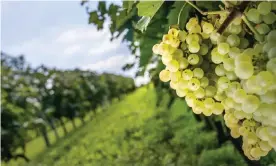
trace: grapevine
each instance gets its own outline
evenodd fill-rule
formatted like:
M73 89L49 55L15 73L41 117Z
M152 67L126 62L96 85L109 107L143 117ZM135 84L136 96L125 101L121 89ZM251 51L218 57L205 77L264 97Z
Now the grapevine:
M243 143L242 148L246 156L251 160L259 160L261 156L266 156L272 149L276 150L276 39L276 2L263 1L259 2L250 3L242 9L241 14L233 14L233 12L216 12L204 13L192 3L188 2L191 5L203 15L199 18L195 16L189 19L184 29L180 29L175 27L169 29L168 34L163 35L162 42L153 46L153 53L161 55L161 62L166 66L159 74L160 81L169 82L171 88L175 90L178 96L185 99L188 106L191 107L195 114L202 114L206 116L217 115L222 115L225 121L226 126L230 129L230 133L233 138L242 137ZM242 2L232 1L228 3L234 8L239 6Z

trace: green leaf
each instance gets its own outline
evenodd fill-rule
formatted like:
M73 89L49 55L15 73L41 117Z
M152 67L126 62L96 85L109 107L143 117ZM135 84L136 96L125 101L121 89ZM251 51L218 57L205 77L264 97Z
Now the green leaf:
M147 27L149 24L151 20L151 18L147 16L144 16L136 23L135 28L138 29L143 32L147 29Z
M164 1L163 0L161 1L140 1L137 6L138 10L138 15L140 16L144 16L153 17L158 10L160 8Z
M168 16L167 15L169 25L174 25L178 23L178 17L181 10L183 6L186 2L181 1L177 1L173 4L172 8L173 6L173 8L170 12ZM179 27L180 29L184 29L189 16L189 13L191 10L192 9L190 5L186 4L183 9L181 13L179 23Z
M128 13L132 10L133 6L133 3L134 5L135 1L123 1L123 8L127 10L127 14Z

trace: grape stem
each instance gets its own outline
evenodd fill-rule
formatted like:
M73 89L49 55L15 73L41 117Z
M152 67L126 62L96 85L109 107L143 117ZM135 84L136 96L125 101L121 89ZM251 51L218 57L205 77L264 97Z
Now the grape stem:
M249 21L246 16L246 15L243 14L241 17L244 22L254 34L256 38L263 40L263 38L254 27Z
M221 14L228 13L228 11L227 10L217 11L209 11L205 12L203 11L198 7L194 4L188 0L184 0L201 14L204 15L210 15Z
M242 2L241 3L241 4L232 8L230 13L226 19L225 20L220 27L217 32L221 34L224 32L224 31L235 18L240 17L244 14L243 13L247 6L250 2L251 1L244 1Z

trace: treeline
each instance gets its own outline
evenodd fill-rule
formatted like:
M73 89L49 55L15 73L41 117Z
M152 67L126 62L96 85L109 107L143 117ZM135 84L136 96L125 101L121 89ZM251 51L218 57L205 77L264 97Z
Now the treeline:
M3 161L8 161L12 159L21 158L29 160L25 154L25 147L27 142L34 138L30 132L35 132L42 136L45 142L46 146L50 146L50 142L47 133L47 129L51 127L57 140L60 137L57 131L56 127L61 126L66 135L68 132L65 125L65 120L70 120L74 128L76 127L75 120L77 117L84 123L84 117L91 111L95 112L96 108L106 105L114 98L119 98L123 95L134 90L135 86L134 79L108 73L98 74L94 72L84 71L78 69L72 70L65 70L51 69L44 66L33 68L28 64L23 56L13 57L5 53L1 52L1 131L1 157ZM17 152L20 148L20 153Z

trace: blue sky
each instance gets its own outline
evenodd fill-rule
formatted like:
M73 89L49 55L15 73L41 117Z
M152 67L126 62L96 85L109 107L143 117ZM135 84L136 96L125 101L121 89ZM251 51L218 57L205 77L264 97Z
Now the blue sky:
M101 72L105 71L107 72L118 73L130 76L134 76L134 69L125 73L120 69L125 63L134 61L125 43L121 43L121 39L110 42L110 34L106 23L104 30L99 31L92 25L88 25L88 15L85 10L85 8L80 5L80 1L2 1L1 22L1 50L7 53L14 55L24 54L28 62L33 66L44 64L50 67L55 67L63 69L72 69L77 67L86 70L91 70ZM139 78L136 80L138 84L147 80L144 78ZM93 1L90 7L97 8L97 2Z

